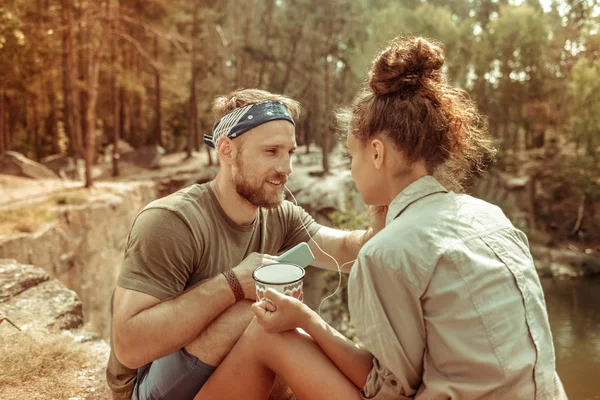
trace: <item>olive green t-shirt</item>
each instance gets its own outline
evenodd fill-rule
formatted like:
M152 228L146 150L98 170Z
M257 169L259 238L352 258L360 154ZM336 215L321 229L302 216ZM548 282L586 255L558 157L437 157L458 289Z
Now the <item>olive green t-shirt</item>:
M142 292L163 300L179 296L187 289L228 269L236 266L252 252L276 255L310 238L303 224L313 237L321 227L303 209L287 201L273 209L259 209L253 225L241 226L232 221L223 210L209 184L195 184L170 195L152 202L138 214L128 236L124 259L117 283L121 287ZM111 352L107 370L107 380L115 398L131 399L137 371L123 366L114 356L111 339Z

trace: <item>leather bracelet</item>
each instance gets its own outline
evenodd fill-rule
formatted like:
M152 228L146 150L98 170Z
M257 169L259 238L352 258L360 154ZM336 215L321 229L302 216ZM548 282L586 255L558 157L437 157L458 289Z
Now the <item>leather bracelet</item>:
M233 270L229 269L230 270L223 271L222 273L225 277L235 297L235 301L237 302L244 299L245 297L244 291L238 279Z

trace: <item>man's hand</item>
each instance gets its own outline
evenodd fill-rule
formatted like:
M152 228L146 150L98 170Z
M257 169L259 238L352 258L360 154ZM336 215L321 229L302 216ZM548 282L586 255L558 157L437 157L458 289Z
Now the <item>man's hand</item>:
M255 269L260 266L263 265L276 263L276 256L266 254L252 253L237 266L233 270L242 286L246 299L256 300L256 296L255 283L252 274Z
M388 206L384 205L378 206L369 206L370 219L370 223L374 235L380 231L385 227L385 223L388 210Z
M258 321L267 333L277 333L294 329L301 326L308 317L310 309L300 301L290 296L284 295L272 289L265 290L265 299L252 305L252 310L256 316Z

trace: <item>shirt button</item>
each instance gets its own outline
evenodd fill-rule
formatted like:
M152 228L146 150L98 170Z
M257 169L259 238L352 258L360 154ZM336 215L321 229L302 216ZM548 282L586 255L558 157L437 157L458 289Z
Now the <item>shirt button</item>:
M391 380L391 382L390 382L392 386L395 386L393 387L397 386L397 381L395 380Z

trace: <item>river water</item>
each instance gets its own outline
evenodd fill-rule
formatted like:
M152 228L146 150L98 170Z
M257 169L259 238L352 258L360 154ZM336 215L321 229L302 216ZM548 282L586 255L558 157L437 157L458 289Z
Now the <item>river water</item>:
M555 348L557 363L557 369L570 399L575 400L600 399L600 279L588 279L584 278L575 280L561 280L543 279L542 284L544 289Z

